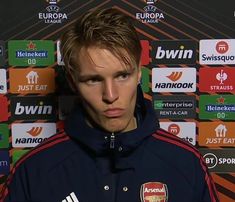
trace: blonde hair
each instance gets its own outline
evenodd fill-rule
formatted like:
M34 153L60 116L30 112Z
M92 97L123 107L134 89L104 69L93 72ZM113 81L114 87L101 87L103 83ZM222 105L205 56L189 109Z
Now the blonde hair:
M139 39L136 31L128 16L125 15L116 9L112 8L107 9L100 9L92 10L80 16L76 21L70 28L65 31L61 38L61 49L62 57L65 63L65 69L69 76L73 78L74 74L79 71L79 63L83 61L78 61L78 54L82 48L87 48L93 46L101 48L107 49L117 57L121 59L125 64L138 67L139 65L141 54L141 47Z

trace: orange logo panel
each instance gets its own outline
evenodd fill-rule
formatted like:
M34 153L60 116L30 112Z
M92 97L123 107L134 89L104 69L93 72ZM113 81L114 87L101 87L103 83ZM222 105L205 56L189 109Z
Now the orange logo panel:
M234 134L235 128L235 124L231 122L203 122L199 123L199 135L198 142L200 146L217 147L223 146L234 147L235 145L235 138Z
M42 94L53 93L55 90L55 73L54 69L50 68L27 68L23 69L10 69L9 71L10 87L10 91L11 93L24 94L33 93L33 94L37 93Z

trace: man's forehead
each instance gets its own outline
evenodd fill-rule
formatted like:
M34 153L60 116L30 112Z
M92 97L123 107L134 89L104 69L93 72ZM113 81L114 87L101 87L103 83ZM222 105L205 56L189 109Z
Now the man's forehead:
M108 67L113 68L117 68L119 72L121 70L125 71L128 71L134 68L129 61L130 61L130 58L125 50L121 50L123 51L122 54L127 58L124 62L124 58L123 60L122 56L117 56L116 54L105 48L94 47L90 47L88 48L82 48L80 52L78 54L78 58L80 65L78 66L85 68L88 64L90 67L97 68L106 68Z

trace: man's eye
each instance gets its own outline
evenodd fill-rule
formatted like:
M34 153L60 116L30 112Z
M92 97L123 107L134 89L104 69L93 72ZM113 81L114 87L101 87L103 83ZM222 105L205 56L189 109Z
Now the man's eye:
M122 74L117 77L119 81L120 80L125 80L129 78L130 74L128 73L124 73L126 74Z
M90 79L85 82L89 85L93 85L99 83L101 81L98 79Z

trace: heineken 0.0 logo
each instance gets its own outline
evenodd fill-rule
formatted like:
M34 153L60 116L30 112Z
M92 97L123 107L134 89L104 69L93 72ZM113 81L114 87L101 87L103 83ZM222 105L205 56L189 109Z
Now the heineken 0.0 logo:
M53 41L47 40L12 40L8 42L9 52L9 64L15 66L45 66L52 65L54 62L54 45Z

